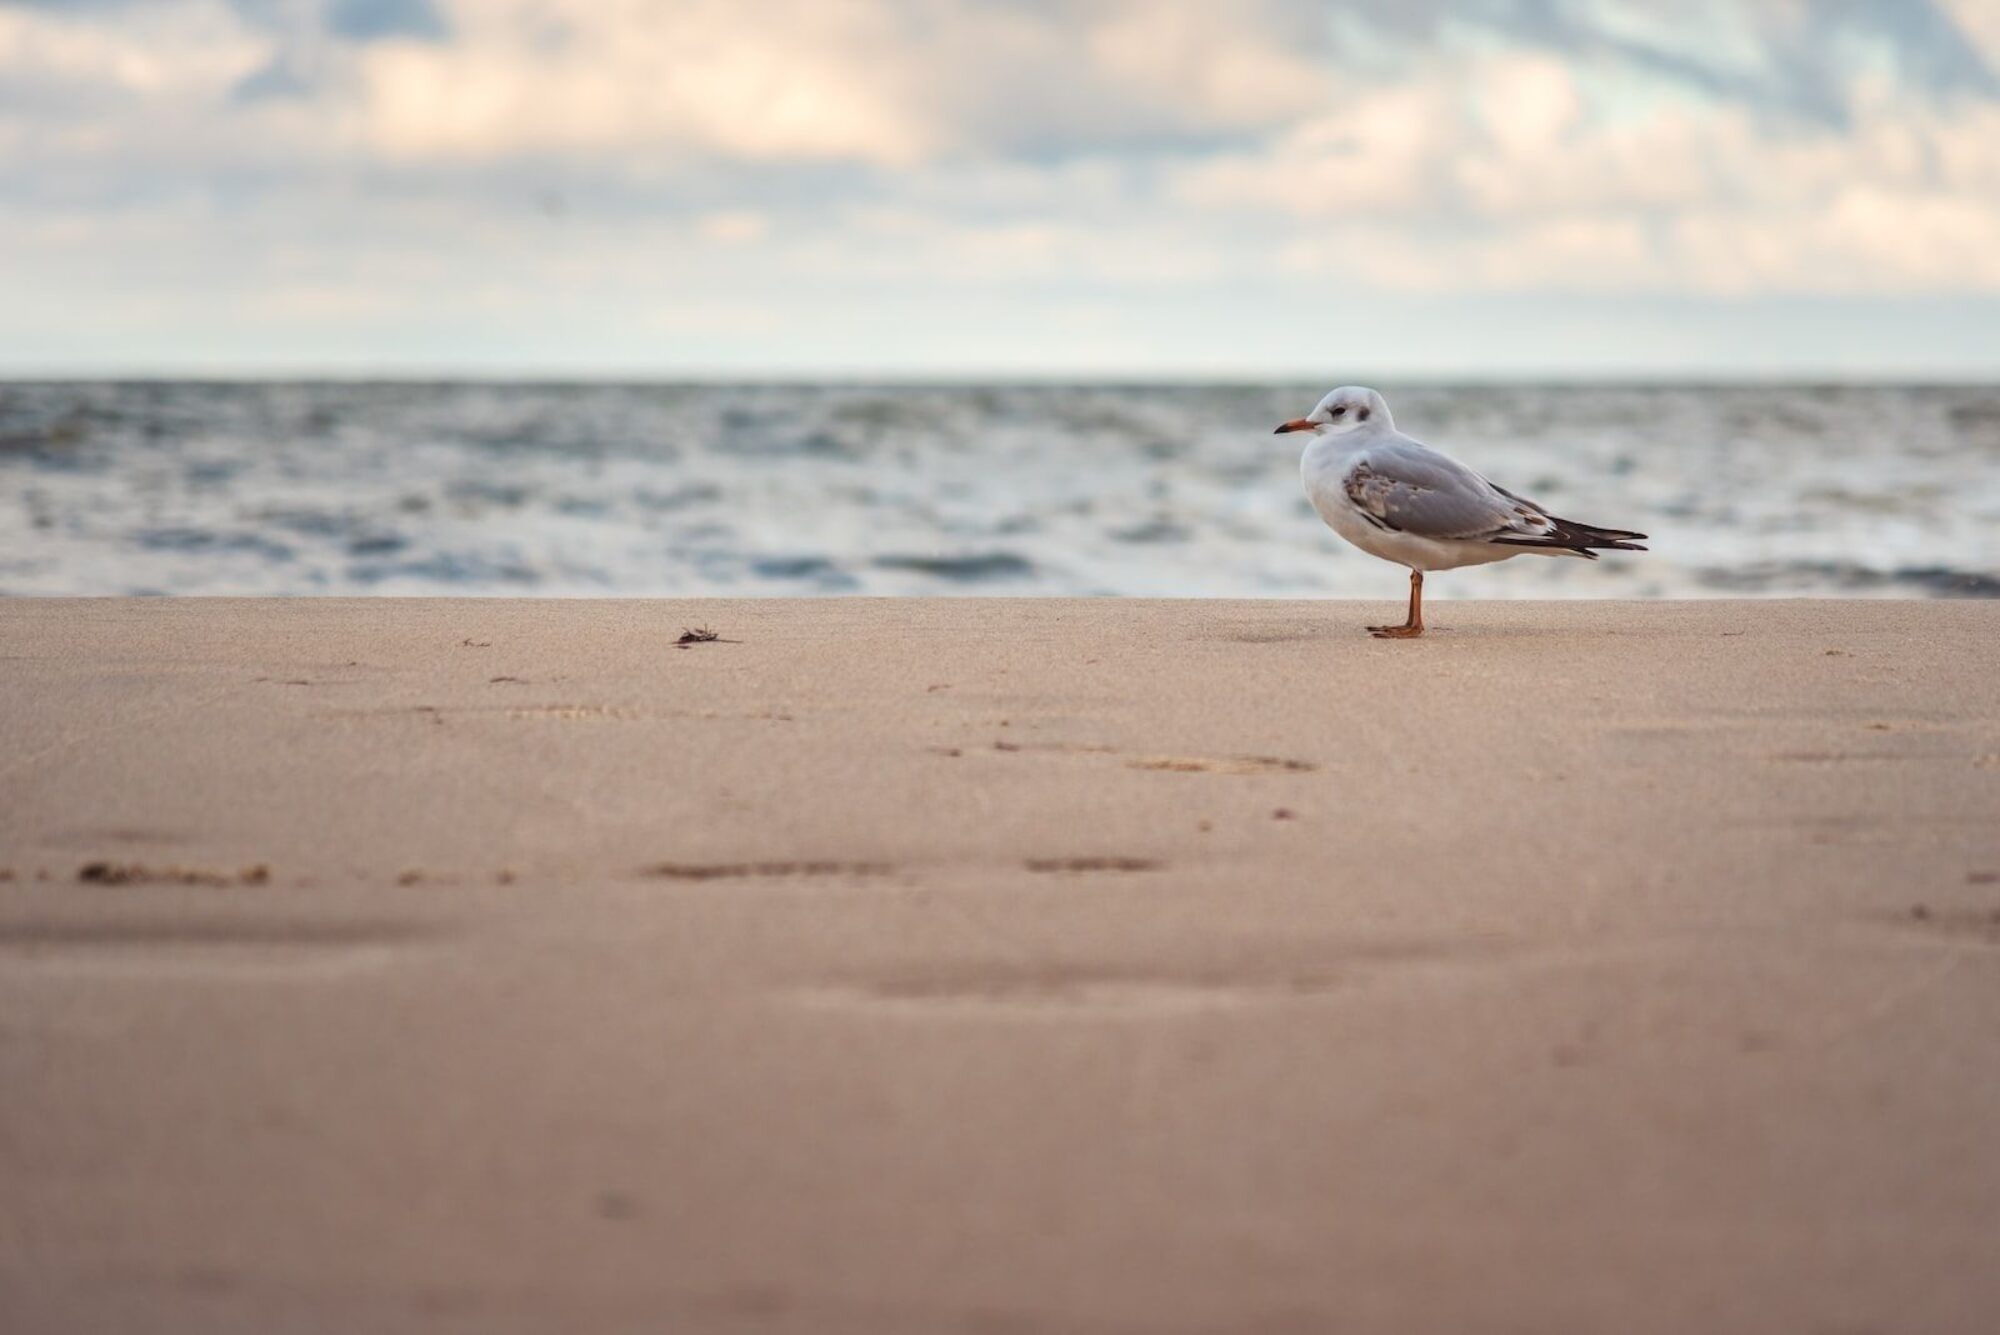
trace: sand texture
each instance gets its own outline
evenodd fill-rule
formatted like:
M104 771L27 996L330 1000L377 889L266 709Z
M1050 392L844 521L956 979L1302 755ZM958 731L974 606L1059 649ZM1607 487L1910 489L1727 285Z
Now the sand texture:
M1425 641L1378 643L1359 631L1400 604L1068 601L18 601L0 614L0 1331L666 1331L881 1335L1252 1331L1989 1332L2000 1328L2000 603L1458 603L1434 600ZM684 626L724 638L676 648Z

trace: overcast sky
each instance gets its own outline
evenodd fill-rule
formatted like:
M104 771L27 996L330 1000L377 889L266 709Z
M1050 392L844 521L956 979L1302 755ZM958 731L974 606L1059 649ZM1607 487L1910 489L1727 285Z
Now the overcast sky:
M2000 368L2000 0L671 0L0 0L0 373L126 371L405 373L1302 376L1728 375L1989 376Z

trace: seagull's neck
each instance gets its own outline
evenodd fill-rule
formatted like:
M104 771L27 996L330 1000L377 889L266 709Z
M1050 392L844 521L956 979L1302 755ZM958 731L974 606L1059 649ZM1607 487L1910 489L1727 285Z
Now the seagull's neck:
M1309 488L1329 482L1349 468L1356 453L1366 447L1367 432L1353 431L1332 435L1316 435L1305 445L1299 465Z
M1346 457L1380 441L1387 433L1371 422L1359 428L1335 434L1316 435L1306 448L1307 455L1331 458Z

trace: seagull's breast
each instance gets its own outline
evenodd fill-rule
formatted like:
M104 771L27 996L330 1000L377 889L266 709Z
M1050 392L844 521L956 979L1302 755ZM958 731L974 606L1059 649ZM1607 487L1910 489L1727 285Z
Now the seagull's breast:
M1375 522L1353 504L1347 486L1356 466L1365 459L1366 449L1326 449L1324 441L1309 445L1301 461L1302 480L1310 502L1326 524L1348 542L1370 554L1400 564L1412 564L1409 558L1422 555L1412 548L1412 540ZM1434 545L1423 541L1423 547Z

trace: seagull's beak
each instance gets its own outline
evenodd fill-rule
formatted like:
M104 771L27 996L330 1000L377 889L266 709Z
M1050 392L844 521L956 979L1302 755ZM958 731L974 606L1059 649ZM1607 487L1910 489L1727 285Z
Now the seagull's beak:
M1284 434L1301 431L1311 431L1315 424L1304 418L1286 422L1276 428L1273 434Z

